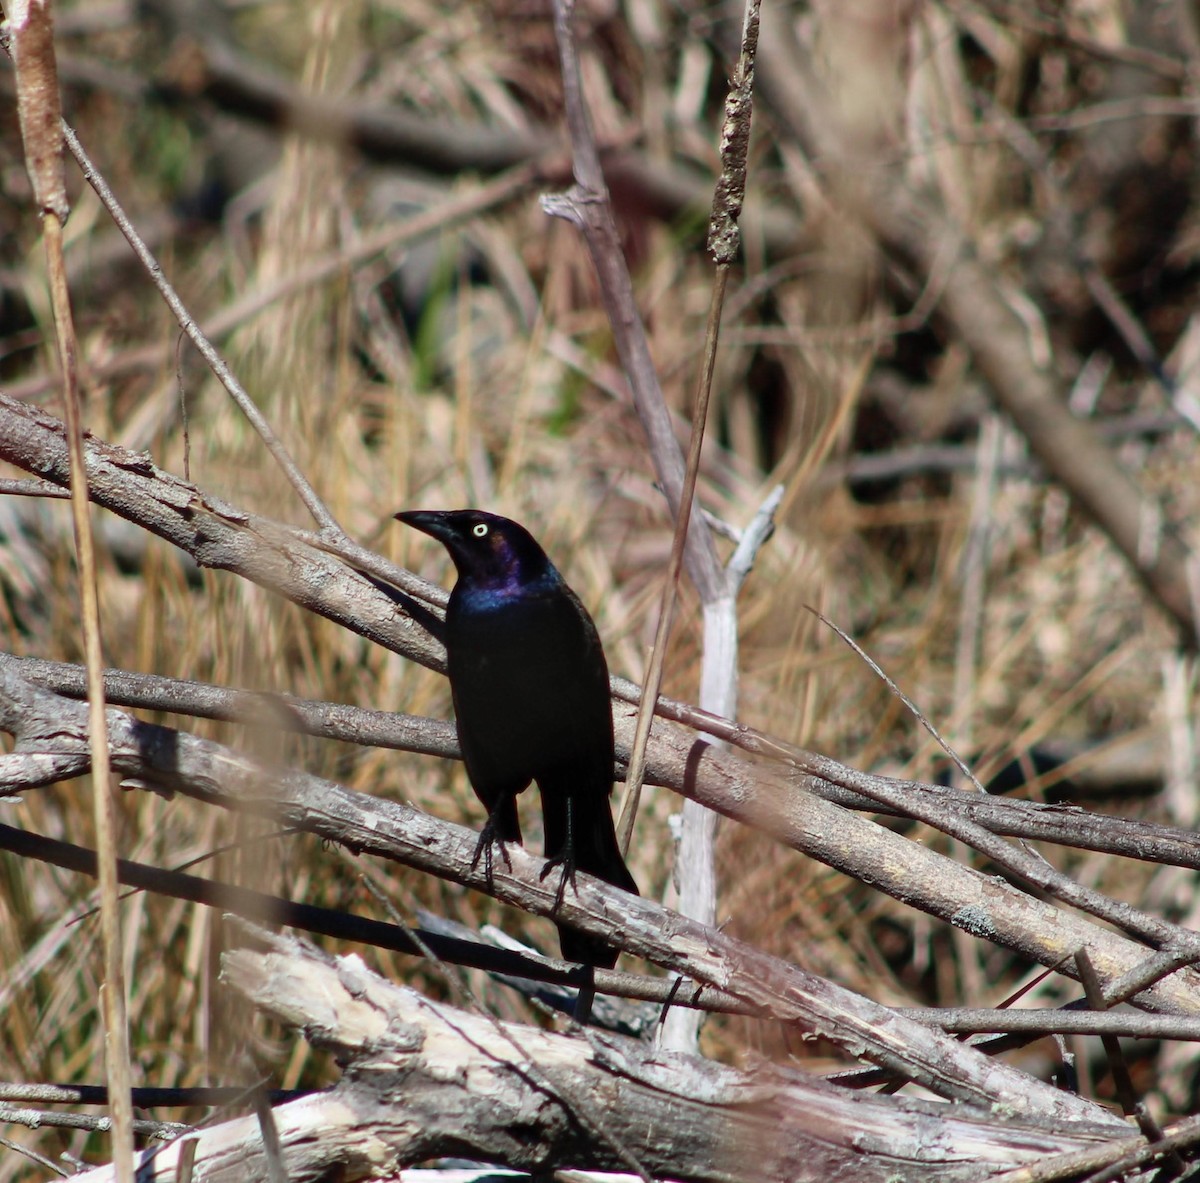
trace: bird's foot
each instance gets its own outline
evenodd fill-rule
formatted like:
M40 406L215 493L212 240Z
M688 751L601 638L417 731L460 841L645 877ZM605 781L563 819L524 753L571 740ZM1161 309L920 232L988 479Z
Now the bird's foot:
M539 881L544 881L555 867L562 867L562 872L555 895L554 911L558 909L564 898L566 886L568 881L575 887L576 863L573 848L568 844L563 850L548 859L539 876Z
M493 878L493 846L498 847L506 868L512 870L512 865L504 840L499 837L493 822L489 819L483 829L477 842L471 863L471 871L474 872L481 858L484 862L485 878L490 886Z

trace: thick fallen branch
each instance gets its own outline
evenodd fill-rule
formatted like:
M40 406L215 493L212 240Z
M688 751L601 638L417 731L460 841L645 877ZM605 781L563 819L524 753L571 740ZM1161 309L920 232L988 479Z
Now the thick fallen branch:
M288 1179L300 1181L397 1170L439 1155L463 1155L537 1173L568 1167L625 1172L639 1168L655 1178L749 1183L853 1177L858 1180L982 1180L1051 1155L1092 1151L1102 1160L1132 1146L1121 1125L1071 1123L840 1089L807 1075L766 1065L749 1074L702 1059L662 1053L623 1036L563 1035L469 1014L378 978L354 956L334 958L287 937L262 938L263 949L226 953L222 977L266 1012L303 1031L314 1045L334 1051L346 1074L333 1090L274 1110ZM195 1179L267 1178L255 1120L247 1117L198 1134ZM154 1155L157 1177L174 1177L175 1147ZM110 1177L101 1169L79 1178L94 1183Z

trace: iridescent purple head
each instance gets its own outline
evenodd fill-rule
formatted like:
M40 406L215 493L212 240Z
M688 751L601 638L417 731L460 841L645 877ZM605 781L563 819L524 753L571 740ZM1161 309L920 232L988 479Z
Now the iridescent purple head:
M449 552L460 578L479 588L520 587L549 578L559 578L556 570L540 546L524 527L509 519L479 510L425 511L398 512L394 517L442 542Z

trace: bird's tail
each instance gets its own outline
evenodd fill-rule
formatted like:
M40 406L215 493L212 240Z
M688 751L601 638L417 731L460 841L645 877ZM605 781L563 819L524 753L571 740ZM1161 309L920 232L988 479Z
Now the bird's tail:
M635 895L641 894L624 861L616 836L607 793L568 797L564 794L543 792L543 806L546 856L550 862L562 865L564 875L569 879L578 871L583 871ZM613 968L619 952L600 939L581 932L564 923L557 923L563 959L600 968Z

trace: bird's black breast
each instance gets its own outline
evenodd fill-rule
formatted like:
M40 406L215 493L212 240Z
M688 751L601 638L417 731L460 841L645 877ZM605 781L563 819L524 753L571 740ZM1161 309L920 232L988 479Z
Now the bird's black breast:
M548 586L515 590L477 589L457 584L446 615L446 637L450 678L461 746L471 781L482 795L519 792L533 779L570 765L580 793L608 795L612 781L613 743L607 668L595 626L576 596L559 579Z

